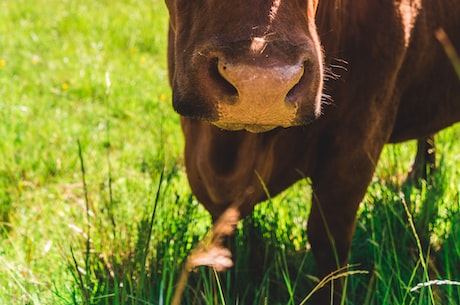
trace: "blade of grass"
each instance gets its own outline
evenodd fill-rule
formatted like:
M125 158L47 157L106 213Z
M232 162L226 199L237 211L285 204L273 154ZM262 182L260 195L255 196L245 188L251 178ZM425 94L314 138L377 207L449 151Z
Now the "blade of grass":
M435 36L441 44L442 45L454 68L459 79L460 79L460 58L457 52L445 31L441 28L439 28L439 29L435 31Z
M86 180L86 174L81 144L79 139L77 139L78 150L79 162L80 160L81 177L83 186L85 207L86 211L86 223L87 221L86 230L86 235L85 262L85 282L89 284L89 271L91 267L89 263L90 255L91 228L90 219L90 205L87 185ZM84 292L84 296L87 304L90 305L88 292L85 286L82 286L83 288L82 292ZM76 263L75 257L72 251L72 257ZM77 268L76 272L79 272Z
M368 271L359 270L351 271L346 271L353 266L348 265L343 267L342 267L331 273L323 278L314 288L302 301L299 305L304 305L313 295L315 293L320 289L330 282L334 281L334 280L338 279L352 275L359 274L368 274Z
M428 267L426 263L426 261L423 254L423 250L420 239L417 232L414 224L412 215L410 211L406 202L405 197L403 193L400 194L400 195L402 203L408 219L410 227L416 241L417 248L420 262L423 270L424 276L427 280L428 282L429 280ZM430 285L429 287L428 285L429 290L429 294L432 302L434 303L434 295Z

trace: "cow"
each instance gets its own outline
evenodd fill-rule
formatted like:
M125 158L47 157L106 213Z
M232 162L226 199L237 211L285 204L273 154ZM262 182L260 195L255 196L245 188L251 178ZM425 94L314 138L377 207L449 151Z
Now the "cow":
M250 214L256 204L284 190L300 179L311 178L312 204L307 226L307 236L316 261L318 276L324 276L346 264L354 231L357 209L366 192L385 144L426 138L440 130L460 121L460 81L442 46L435 37L435 32L442 28L456 49L460 49L460 6L457 0L231 0L165 0L170 18L168 43L168 65L173 107L180 116L185 142L185 165L189 183L194 194L209 212L216 224L231 227L240 219ZM214 253L222 259L210 259L205 263L219 270L231 266L228 250L220 246ZM330 293L319 294L319 304L327 304ZM231 234L232 230L221 230L223 236Z

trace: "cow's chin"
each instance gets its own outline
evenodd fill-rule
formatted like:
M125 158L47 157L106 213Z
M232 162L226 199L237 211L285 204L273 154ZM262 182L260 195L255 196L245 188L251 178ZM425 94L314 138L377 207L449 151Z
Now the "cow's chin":
M278 127L279 126L273 125L269 125L249 124L229 123L225 123L213 122L213 124L219 128L226 130L232 131L236 131L245 130L252 133L258 133L267 132L274 129Z

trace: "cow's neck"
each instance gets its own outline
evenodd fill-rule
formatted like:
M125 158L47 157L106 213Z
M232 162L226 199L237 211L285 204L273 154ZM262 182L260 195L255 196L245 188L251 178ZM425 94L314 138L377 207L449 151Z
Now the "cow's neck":
M340 39L342 30L342 21L344 13L342 10L342 0L323 0L318 2L319 3L316 15L317 30L323 45L328 47L328 49L336 49Z
M326 54L332 56L339 56L348 47L347 44L353 41L363 41L373 30L367 29L371 24L376 30L380 27L385 28L385 24L377 24L377 20L389 20L395 17L395 8L401 2L412 2L412 0L404 0L400 1L392 0L380 1L358 0L320 0L316 15L317 30L320 36L321 41ZM414 0L413 2L418 2L418 0Z

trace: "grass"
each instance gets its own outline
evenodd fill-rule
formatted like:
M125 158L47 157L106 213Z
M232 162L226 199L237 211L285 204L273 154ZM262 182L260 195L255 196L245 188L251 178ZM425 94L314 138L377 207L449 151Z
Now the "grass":
M191 194L185 176L182 157L183 140L177 116L172 111L166 68L166 42L167 12L162 0L126 1L7 0L0 3L0 198L0 304L170 304L180 271L182 260L211 225L210 217ZM369 272L352 274L347 279L347 304L454 304L460 302L460 211L460 192L459 147L460 125L438 134L438 169L432 180L418 189L402 183L415 154L414 143L389 146L385 149L376 174L361 208L351 255L352 270ZM192 274L184 294L183 304L301 304L319 280L314 277L314 265L305 232L310 200L308 181L303 181L279 196L258 206L253 217L241 223L234 241L235 268L226 274L216 274L211 270L202 267ZM252 264L264 271L256 276L247 269ZM451 280L441 286L429 280ZM420 283L425 283L414 291L410 291Z

